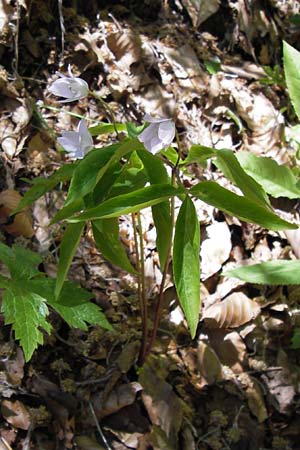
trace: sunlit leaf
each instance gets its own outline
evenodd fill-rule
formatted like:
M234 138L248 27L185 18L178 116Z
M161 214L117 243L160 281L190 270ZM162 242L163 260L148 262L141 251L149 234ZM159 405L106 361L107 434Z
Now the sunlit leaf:
M299 94L300 76L300 52L287 43L288 42L283 41L283 57L284 69L285 77L291 102L294 108L298 118L300 121L300 98Z
M70 222L75 222L85 220L92 220L102 218L106 218L117 217L121 215L139 211L144 208L161 202L172 196L182 193L182 190L173 187L169 185L161 185L154 185L140 189L130 193L121 195L117 197L107 200L97 207L90 209L83 213L75 217L69 219Z
M297 180L292 170L285 165L280 165L273 159L266 157L257 156L249 152L241 151L237 153L237 157L240 163L246 172L260 184L262 185L266 192L276 198L281 197L286 197L292 199L300 197L300 190L297 186Z
M250 283L273 285L289 285L293 284L296 285L300 284L300 280L299 276L300 270L300 260L279 260L275 261L271 261L249 266L245 266L227 271L223 273L224 276L237 278Z
M231 215L239 218L244 221L252 223L256 223L265 228L275 230L295 229L299 227L282 219L270 210L263 207L251 200L245 197L237 195L212 181L205 181L198 184L191 189L190 193L205 202Z

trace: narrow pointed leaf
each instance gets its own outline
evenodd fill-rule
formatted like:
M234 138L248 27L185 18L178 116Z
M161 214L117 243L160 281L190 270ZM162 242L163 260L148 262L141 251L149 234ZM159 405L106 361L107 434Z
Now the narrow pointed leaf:
M216 150L212 148L200 145L193 145L190 149L187 158L181 163L185 165L186 165L194 163L202 164L203 163L208 159L214 157L216 154Z
M91 136L98 136L104 134L108 134L115 133L115 129L118 133L126 131L126 124L118 123L114 124L110 123L102 122L88 129Z
M119 237L119 229L118 222L117 218L111 218L109 219L99 219L92 222L93 233L96 244L103 256L105 258L113 264L120 267L127 272L132 273L136 273L136 271L129 261L128 257Z
M238 187L248 199L253 201L268 209L270 208L270 203L268 198L261 185L245 172L234 153L230 150L226 149L220 149L216 151L216 164L219 169L224 173L224 175Z
M282 197L286 197L291 199L300 198L300 190L297 186L297 180L292 170L288 167L284 165L280 165L273 159L266 157L257 156L249 152L241 151L237 153L237 157L244 170L262 186L266 192L275 198Z
M25 207L31 204L46 193L50 191L58 184L70 180L73 174L78 163L74 161L74 163L64 165L49 177L47 178L42 177L36 178L31 181L32 185L22 198L18 206L13 212L14 214L20 211Z
M284 70L286 82L291 102L294 108L298 118L300 121L300 98L299 94L300 76L300 52L284 41L283 44L283 56Z
M173 257L173 270L175 283L178 297L190 329L191 336L194 338L199 320L200 293L200 266L199 262L200 240L200 233L198 217L193 203L187 195L180 209L177 220L175 230Z
M157 205L152 206L152 213L157 235L156 242L158 252L160 260L160 268L164 267L168 256L172 234L172 228L170 206L169 199ZM151 184L170 183L170 178L164 165L161 160L154 156L149 152L145 150L141 150L137 152L143 163L149 180Z
M248 198L237 195L226 189L211 181L206 181L198 184L191 189L190 193L205 202L233 216L235 216L246 222L255 223L267 229L274 230L297 229L298 226L282 219L270 210L263 207Z
M250 283L274 285L296 285L300 284L300 260L277 260L249 266L245 266L224 272L223 276L237 278Z
M107 200L97 207L90 209L83 213L75 217L69 219L70 222L76 222L86 220L93 220L101 218L106 218L117 217L121 215L136 212L142 209L159 203L169 198L169 197L181 194L184 191L168 185L161 185L154 185L140 189L130 193L121 195L117 197Z
M60 254L58 266L56 283L55 290L55 297L58 298L61 290L64 283L76 250L78 246L83 232L84 226L84 222L80 223L68 224L61 242L60 247Z

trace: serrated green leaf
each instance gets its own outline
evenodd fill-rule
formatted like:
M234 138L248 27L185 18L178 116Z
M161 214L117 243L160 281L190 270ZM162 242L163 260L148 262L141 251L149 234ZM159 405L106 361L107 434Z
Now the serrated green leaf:
M271 211L259 205L253 201L243 196L239 196L211 181L206 181L198 184L191 189L190 193L205 202L233 216L235 216L244 221L257 224L265 228L276 231L288 229L298 229L297 225L287 222L279 217Z
M300 98L299 94L300 78L300 52L287 43L288 42L283 41L283 60L285 77L291 102L294 108L298 118L300 121Z
M53 302L51 305L61 316L68 324L71 327L79 328L83 330L87 330L88 329L87 325L98 325L105 329L109 330L113 330L113 328L107 320L104 314L103 314L98 306L90 302L74 306L67 306L57 302Z
M23 209L27 206L31 204L46 193L52 190L58 183L70 180L78 163L76 162L69 164L65 164L49 177L47 178L42 177L33 179L31 182L33 185L25 194L22 198L18 206L13 212L13 214L17 213Z
M227 271L223 275L227 277L234 277L250 283L274 285L296 285L300 284L299 274L300 272L300 260L277 260L249 266L245 266Z
M109 261L115 265L130 273L136 273L136 271L130 262L127 256L125 249L120 241L119 234L119 229L118 220L115 218L111 218L109 219L102 219L96 220L92 222L93 233L96 244L98 248L104 257Z
M68 224L63 236L60 246L60 252L55 290L55 297L58 298L64 283L72 261L76 250L79 244L83 231L85 224L83 223L77 223L75 224Z
M152 206L152 214L157 234L156 243L160 261L160 267L164 268L169 251L170 243L172 236L172 228L170 206L169 200L168 200L157 205ZM154 156L149 152L143 149L138 151L139 156L144 165L147 176L152 185L162 183L166 184L170 183L170 178L164 165L161 160Z
M16 279L24 278L26 279L39 274L37 267L42 261L41 256L25 248L20 246L14 245L12 249L0 242L0 260L3 261L8 268L11 274L11 278L18 278Z
M24 290L21 286L17 286L15 282L12 282L10 288L7 289L3 297L2 310L4 314L6 324L11 324L15 333L15 338L19 340L24 352L25 360L28 361L39 344L43 344L43 335L39 329L42 328L50 334L51 329L51 325L47 322L46 318L49 312L44 298L35 293Z
M178 296L187 321L189 326L192 338L194 339L199 319L200 295L200 265L199 261L200 241L200 229L197 214L193 203L187 195L180 209L177 220L175 230L173 254L173 270L175 283Z
M240 164L234 153L230 150L226 149L217 149L216 152L216 164L219 169L224 173L224 175L238 187L248 199L253 201L268 209L270 208L270 203L268 198L266 194L260 185L250 176L243 169Z
M169 185L161 185L154 185L140 189L130 193L121 195L117 197L107 200L97 207L90 209L83 213L75 217L69 219L70 222L76 222L86 220L93 220L105 218L117 217L121 215L139 211L144 208L161 202L172 196L178 195L182 193L182 189L175 188Z
M266 192L276 198L281 197L286 197L292 199L300 197L300 190L297 186L297 180L292 170L288 167L284 165L280 165L274 160L270 158L257 156L249 152L241 151L237 153L237 157L244 170L261 185L262 185Z

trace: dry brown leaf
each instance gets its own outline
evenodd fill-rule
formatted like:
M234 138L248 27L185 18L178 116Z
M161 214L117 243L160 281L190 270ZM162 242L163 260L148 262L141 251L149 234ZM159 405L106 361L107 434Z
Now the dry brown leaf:
M15 427L25 430L28 430L31 424L29 412L23 403L18 400L14 402L7 400L3 400L1 406L1 412L6 421Z
M198 360L198 367L202 375L205 379L208 384L212 384L222 380L222 366L220 361L216 353L211 346L207 343L203 341L199 343L198 348L197 354Z
M213 14L217 12L219 8L220 4L220 0L181 0L189 15L192 21L194 27L196 28Z
M119 411L123 408L134 403L137 394L142 388L140 384L136 382L132 382L134 383L120 385L110 393L108 397L104 400L104 391L101 392L94 395L92 400L95 412L99 420L105 417L115 413Z
M22 197L18 192L10 189L0 192L0 223L5 231L15 236L22 236L30 238L34 235L34 231L32 227L32 220L31 215L28 209L25 209L19 213L12 217L10 215L13 211L18 205Z
M204 319L206 324L209 328L231 328L240 326L255 318L260 312L260 307L256 302L250 299L244 294L241 291L230 295L224 300L214 304L205 309L203 313L202 319Z

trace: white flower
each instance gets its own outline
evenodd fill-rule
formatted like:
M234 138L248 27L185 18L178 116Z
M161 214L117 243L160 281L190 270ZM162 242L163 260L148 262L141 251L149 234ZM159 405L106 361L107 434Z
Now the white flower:
M154 154L164 148L168 148L172 142L175 136L175 126L174 122L170 119L166 118L160 118L156 119L152 117L147 113L145 116L145 120L151 124L138 136L139 141L142 142L147 150Z
M66 76L58 72L55 73L60 77L52 83L48 90L54 95L65 98L65 100L60 100L61 103L65 103L74 101L83 98L87 96L89 92L89 88L87 82L80 78L76 77L72 74L70 64L68 67L68 72L69 76Z
M62 137L57 139L60 144L69 154L72 159L82 159L88 151L92 149L94 145L93 146L93 141L91 136L86 125L85 120L80 120L79 125L78 123L77 131L66 131L62 132Z

